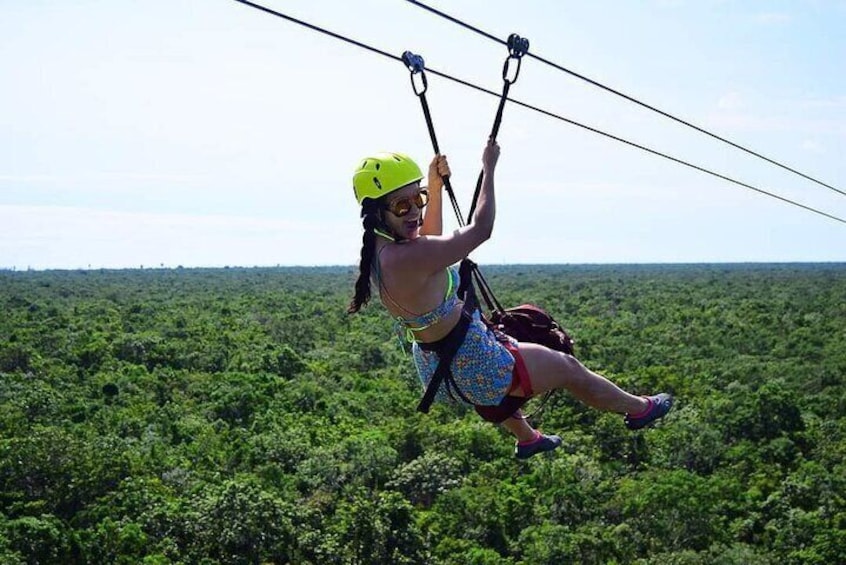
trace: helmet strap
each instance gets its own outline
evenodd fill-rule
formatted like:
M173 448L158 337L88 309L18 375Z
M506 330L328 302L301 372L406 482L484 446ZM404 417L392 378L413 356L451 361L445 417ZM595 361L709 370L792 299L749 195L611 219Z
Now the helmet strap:
M381 226L373 231L380 236L394 243L402 243L406 239L397 235L391 230L386 221L384 216L385 210L379 207L377 213Z
M383 211L374 200L366 199L365 203L362 209L361 217L374 216L377 221L377 226L373 227L372 229L375 234L393 243L398 243L404 241L404 238L395 235L391 233L391 230L388 226L383 215Z
M374 229L374 233L392 242L396 242L397 241L395 237L391 235L380 229Z

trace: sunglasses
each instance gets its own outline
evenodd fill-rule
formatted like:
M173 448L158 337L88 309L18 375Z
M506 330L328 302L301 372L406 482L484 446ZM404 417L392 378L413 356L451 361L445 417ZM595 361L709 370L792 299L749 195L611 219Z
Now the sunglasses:
M398 217L402 217L408 214L411 210L412 204L421 209L427 205L429 198L428 189L422 188L414 195L409 197L400 198L389 203L386 207L392 214Z

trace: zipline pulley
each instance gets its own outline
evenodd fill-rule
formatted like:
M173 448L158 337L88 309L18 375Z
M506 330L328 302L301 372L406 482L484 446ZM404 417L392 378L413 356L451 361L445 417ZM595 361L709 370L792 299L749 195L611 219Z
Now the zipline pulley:
M410 78L415 95L419 97L423 95L427 90L428 84L424 70L425 66L424 60L421 55L417 55L409 51L405 51L401 57L402 60L410 72ZM415 75L419 75L421 84L419 88L415 80Z
M509 56L505 61L503 68L502 75L503 81L509 84L513 84L517 80L520 71L522 58L529 51L529 40L514 33L509 36L507 43ZM516 61L516 69L513 78L509 78L510 65L511 61Z

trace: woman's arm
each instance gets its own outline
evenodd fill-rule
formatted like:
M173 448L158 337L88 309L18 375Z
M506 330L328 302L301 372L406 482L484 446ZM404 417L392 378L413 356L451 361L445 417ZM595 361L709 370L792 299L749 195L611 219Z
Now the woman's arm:
M483 153L483 180L477 205L471 223L446 235L436 235L422 236L399 246L392 246L390 259L385 257L396 271L434 273L461 260L491 236L495 217L494 173L500 151L498 144L490 139Z
M487 240L491 236L495 218L496 206L495 208L494 174L495 168L499 157L500 151L499 146L494 139L489 139L484 151L482 159L483 163L483 176L481 190L473 218L472 223L485 233L484 240Z
M423 224L419 232L421 236L430 235L441 235L443 227L442 204L442 196L444 183L444 179L450 175L450 170L445 155L435 155L429 166L428 177L429 203L424 211L423 220Z

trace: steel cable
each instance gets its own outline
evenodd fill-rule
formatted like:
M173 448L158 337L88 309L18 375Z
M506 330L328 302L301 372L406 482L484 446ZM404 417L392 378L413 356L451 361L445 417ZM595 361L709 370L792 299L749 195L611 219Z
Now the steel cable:
M624 99L690 128L728 145L747 153L840 194L846 196L846 192L748 148L711 132L703 128L624 93L531 52L527 56ZM503 40L479 28L417 0L405 0L408 2L425 10L493 41L504 44Z
M508 101L538 113L567 123L616 141L685 166L748 189L836 221L846 225L846 220L828 213L721 174L708 169L603 131L530 104L508 97ZM402 62L401 57L288 15L257 4L248 0L234 0L234 1L297 24L366 50L397 61ZM499 98L500 94L467 81L436 70L428 67L427 72L456 83Z

